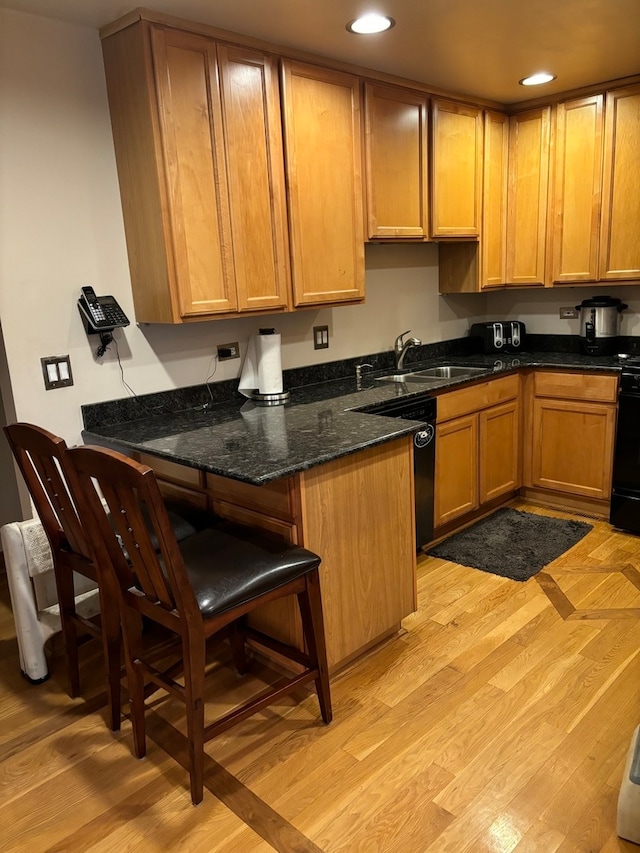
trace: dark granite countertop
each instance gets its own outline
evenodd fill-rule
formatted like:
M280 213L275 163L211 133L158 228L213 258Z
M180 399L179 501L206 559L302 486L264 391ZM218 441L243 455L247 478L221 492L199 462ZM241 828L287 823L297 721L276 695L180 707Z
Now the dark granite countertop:
M399 397L421 397L434 391L468 384L469 378L445 379L414 382L382 382L375 379L392 371L388 369L366 373L358 386L354 375L291 389L291 401L284 406L260 407L240 397L224 402L215 402L215 396L194 406L187 406L188 396L182 388L175 391L171 404L151 407L141 404L133 417L128 400L83 407L85 443L106 444L125 451L138 451L249 483L259 485L414 432L420 426L417 422L363 413L359 409L373 407ZM528 367L543 367L600 371L619 371L622 365L616 357L592 357L570 352L531 352L510 356L466 355L442 357L411 364L407 371L443 364L462 364L485 368L487 373L473 375L476 381Z

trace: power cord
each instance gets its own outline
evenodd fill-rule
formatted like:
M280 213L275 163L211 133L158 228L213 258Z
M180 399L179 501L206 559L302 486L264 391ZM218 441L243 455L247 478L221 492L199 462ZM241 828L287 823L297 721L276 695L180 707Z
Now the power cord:
M100 345L96 351L96 357L101 358L104 356L110 345L114 340L112 333L104 331L100 333Z
M100 334L101 344L96 353L97 357L103 357L106 352L109 348L112 342L114 345L121 376L121 383L131 398L148 414L155 414L161 411L173 414L179 410L173 410L164 405L150 408L144 404L136 393L126 381L124 375L124 371L119 352L118 343L111 333L103 333ZM214 402L214 397L209 383L217 371L218 361L218 356L214 354L209 364L208 370L208 374L204 382L209 395L209 401L200 406L193 407L192 411L207 410Z

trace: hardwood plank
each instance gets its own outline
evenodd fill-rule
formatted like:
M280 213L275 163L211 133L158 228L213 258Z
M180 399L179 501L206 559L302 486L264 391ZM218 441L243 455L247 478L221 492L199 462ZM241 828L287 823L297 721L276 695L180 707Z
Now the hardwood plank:
M545 853L554 853L565 840L565 836L549 827L541 821L536 821L522 837L519 842L513 849L515 853Z

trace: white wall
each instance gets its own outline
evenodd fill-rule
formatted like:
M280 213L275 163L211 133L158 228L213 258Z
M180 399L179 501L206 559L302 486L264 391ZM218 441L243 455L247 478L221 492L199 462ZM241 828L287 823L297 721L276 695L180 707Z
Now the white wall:
M75 305L82 285L91 284L98 293L112 293L132 318L133 309L99 38L94 30L0 8L0 316L4 333L10 388L0 384L5 404L11 395L17 419L36 422L74 442L80 439L82 404L127 396L113 348L100 362L94 356L96 341L87 339ZM116 332L125 381L138 394L204 382L211 371L216 344L237 341L243 346L260 325L274 325L283 337L283 367L289 368L390 349L396 335L408 328L425 343L462 336L473 318L512 316L524 319L531 332L576 332L578 328L556 318L558 306L580 302L582 292L438 296L436 247L432 245L367 246L367 304L360 306L304 311L287 316L207 322L182 326L134 326ZM45 392L39 357L69 353L75 386ZM330 350L313 351L312 325L330 325ZM213 380L239 377L241 360L219 364ZM635 317L624 320L623 333L639 328ZM633 288L635 311L640 311L640 288ZM631 289L619 288L620 295L628 300Z

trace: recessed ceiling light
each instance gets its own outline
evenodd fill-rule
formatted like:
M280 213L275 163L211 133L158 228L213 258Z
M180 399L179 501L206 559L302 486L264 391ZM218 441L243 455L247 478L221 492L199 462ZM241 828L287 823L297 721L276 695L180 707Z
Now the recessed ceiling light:
M557 75L545 72L539 72L519 80L519 84L525 86L532 86L539 85L550 82L556 79Z
M351 21L346 25L346 29L350 32L357 34L373 34L382 32L391 28L396 24L393 18L376 13L369 13Z

